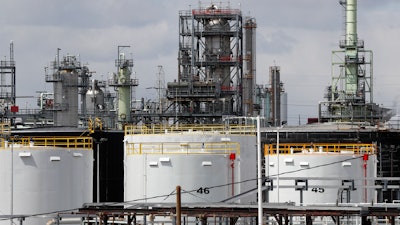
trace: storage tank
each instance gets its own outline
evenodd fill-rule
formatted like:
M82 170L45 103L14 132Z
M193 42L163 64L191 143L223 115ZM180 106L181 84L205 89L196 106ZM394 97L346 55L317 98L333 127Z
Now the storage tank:
M2 200L0 203L0 212L4 215L22 215L26 216L23 222L24 225L37 224L45 224L55 216L52 212L81 208L83 203L92 202L93 172L93 163L92 140L90 137L82 137L78 138L72 137L41 138L37 137L28 138L24 137L9 141L1 140L0 162L1 166L0 175L2 182L0 186L0 196ZM0 224L10 224L10 220L0 220ZM14 219L14 223L18 223L17 219Z
M124 164L125 168L125 194L124 201L155 202L176 202L176 197L172 193L178 185L182 187L182 202L186 203L203 202L218 202L247 191L256 187L256 149L255 145L256 141L255 129L249 132L244 130L226 129L222 125L211 127L183 127L165 129L161 128L151 129L140 127L127 126L124 146L125 150ZM256 198L255 194L242 198L240 202L254 202Z
M266 176L269 180L266 182L267 190L267 198L269 202L293 202L297 205L322 204L351 203L367 203L376 202L376 196L375 189L369 187L375 185L373 179L377 174L377 166L376 147L374 144L354 143L287 143L285 144L280 144L278 149L276 144L269 144L265 145L265 154Z

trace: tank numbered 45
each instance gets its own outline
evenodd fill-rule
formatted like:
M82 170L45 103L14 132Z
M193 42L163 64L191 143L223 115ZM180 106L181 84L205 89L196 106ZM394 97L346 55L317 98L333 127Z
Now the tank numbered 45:
M312 188L311 191L317 193L324 193L325 189L324 191L324 188Z

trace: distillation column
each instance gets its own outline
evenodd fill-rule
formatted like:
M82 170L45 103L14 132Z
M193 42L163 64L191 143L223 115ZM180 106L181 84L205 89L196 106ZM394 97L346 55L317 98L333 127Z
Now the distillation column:
M115 62L117 69L117 74L114 74L113 78L109 82L109 86L113 86L118 93L117 119L118 129L122 129L124 124L131 121L131 101L132 97L131 95L132 87L139 84L137 79L131 79L132 70L133 64L133 59L126 59L125 54L121 52L121 48L131 47L129 46L118 46L118 58Z
M79 77L82 68L80 63L75 56L69 55L63 57L62 61L60 61L59 56L59 48L58 50L57 60L52 62L52 71L51 75L46 73L46 82L53 82L54 98L54 103L53 108L48 109L54 111L54 126L61 126L78 127L78 101Z
M274 126L279 127L281 123L281 92L280 71L280 67L276 66L271 66L270 69L270 84L271 90L270 88L271 96L271 125Z
M373 103L373 55L372 51L364 49L364 41L358 39L357 30L357 0L342 0L338 3L344 7L345 17L345 39L341 40L339 46L343 50L332 51L332 85L328 87L325 97L327 101L320 102L319 107L319 122L332 122L336 121L345 122L369 122L374 123L382 118L382 111L377 104Z
M245 42L245 47L244 45L245 51L244 60L243 91L243 115L248 116L256 116L255 109L260 108L255 106L256 102L255 99L256 93L253 92L256 90L256 40L255 30L256 28L256 23L254 18L246 18L244 25L245 34L244 38Z
M130 87L128 86L123 86L118 89L118 116L121 121L127 120L126 119L126 118L130 118L130 101L131 103ZM120 84L124 84L128 81L130 80L131 71L127 64L123 61L125 61L125 55L120 53L119 60L122 63L118 69L118 80Z

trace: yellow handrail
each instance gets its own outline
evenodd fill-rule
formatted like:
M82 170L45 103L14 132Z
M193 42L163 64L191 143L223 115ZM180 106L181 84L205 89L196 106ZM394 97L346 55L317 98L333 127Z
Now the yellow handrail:
M376 154L377 148L375 144L357 143L279 143L279 154L287 154L310 153L317 152L324 153L341 153L364 154ZM277 154L277 144L264 144L264 155L272 155Z
M231 153L240 154L240 143L236 142L191 142L185 143L181 142L177 142L159 143L152 142L150 143L127 143L126 148L127 155L153 154L229 154Z
M227 125L203 124L199 125L193 124L183 124L178 126L173 125L169 126L158 125L154 125L150 127L149 126L129 125L125 126L125 136L129 135L150 134L161 134L170 133L191 132L219 132L227 134L256 135L256 129L255 125L233 125L225 126Z
M5 138L0 138L0 148L4 148L3 149L12 143L17 144L20 146L33 146L56 147L72 149L80 148L79 149L91 150L93 146L93 142L92 137L73 137L69 136L49 137L21 137L15 138L17 137L10 136L10 140L7 141Z
M11 134L11 124L9 123L0 123L0 135L7 136Z

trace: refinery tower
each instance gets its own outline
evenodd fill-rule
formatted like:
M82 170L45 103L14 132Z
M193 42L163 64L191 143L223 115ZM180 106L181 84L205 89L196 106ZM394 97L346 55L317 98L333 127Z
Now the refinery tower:
M344 40L339 41L339 46L341 50L332 51L331 85L327 89L325 96L325 101L320 102L319 107L319 122L367 122L374 124L383 117L383 113L386 111L373 102L373 51L364 49L364 41L359 39L357 33L357 0L342 0L338 3L344 8L345 20L344 25L345 29L344 36Z
M255 47L253 35L256 25L253 19L247 18L243 25L241 10L229 8L230 6L212 4L206 7L200 7L196 9L181 11L179 15L179 26L178 79L168 83L167 96L175 113L174 123L206 123L219 122L223 116L240 115L253 115L253 92L255 81L254 51ZM247 37L246 45L247 49L245 55L243 43L244 39L243 28Z

